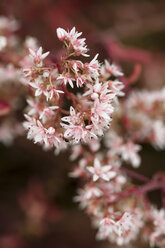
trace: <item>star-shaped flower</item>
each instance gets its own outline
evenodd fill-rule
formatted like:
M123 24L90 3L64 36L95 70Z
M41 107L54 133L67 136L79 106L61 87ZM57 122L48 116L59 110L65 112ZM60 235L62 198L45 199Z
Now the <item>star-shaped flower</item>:
M116 176L116 172L112 170L112 166L111 165L107 165L101 166L101 164L99 160L97 159L99 158L95 158L94 163L94 167L90 166L87 167L87 169L92 175L93 173L93 181L97 181L100 177L101 178L106 181L108 181Z

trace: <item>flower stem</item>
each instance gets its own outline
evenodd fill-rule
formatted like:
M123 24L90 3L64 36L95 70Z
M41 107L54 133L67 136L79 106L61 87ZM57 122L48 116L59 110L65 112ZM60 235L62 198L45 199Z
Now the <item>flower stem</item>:
M145 182L146 182L146 183L150 181L150 179L138 173L125 168L121 168L120 171L123 172L129 176L140 181Z

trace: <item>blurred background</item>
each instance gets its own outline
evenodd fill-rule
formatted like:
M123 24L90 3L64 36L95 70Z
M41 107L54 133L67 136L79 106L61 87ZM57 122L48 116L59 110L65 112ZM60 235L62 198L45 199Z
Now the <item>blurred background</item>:
M16 18L20 24L20 28L17 34L23 39L28 36L36 37L44 48L45 51L50 50L52 55L57 56L60 54L61 45L56 36L56 27L71 28L75 26L78 30L83 32L83 37L86 37L91 56L99 52L99 60L109 59L121 65L128 82L134 82L133 87L141 88L154 89L162 87L165 83L165 0L103 0L99 1L95 0L25 0L0 0L0 15L4 15ZM78 205L73 202L73 198L79 185L78 181L68 178L68 174L72 167L68 162L69 153L64 153L56 157L54 156L53 152L44 152L41 147L34 145L24 137L18 137L13 146L7 147L0 145L0 248L52 248L56 247L63 248L110 248L111 246L105 242L99 242L95 241L95 231L91 226L90 220L83 211L79 210ZM155 151L152 147L145 145L142 154L142 165L138 170L150 178L157 169L163 170L165 159L165 152L161 152ZM159 192L155 192L150 195L152 201L159 205ZM133 247L142 247L142 244L136 243Z

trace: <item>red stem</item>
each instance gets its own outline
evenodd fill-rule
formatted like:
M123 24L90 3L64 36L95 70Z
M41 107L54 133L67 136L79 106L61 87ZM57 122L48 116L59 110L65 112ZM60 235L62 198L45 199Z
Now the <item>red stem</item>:
M164 187L165 187L163 182L158 182L153 181L149 182L149 183L139 187L135 186L133 186L127 190L126 190L120 194L119 194L117 199L113 202L115 203L120 200L134 194L140 194L145 195L147 192L158 189L164 189Z
M138 173L125 168L120 168L120 171L126 174L131 177L143 182L147 182L146 183L150 181L150 179Z
M164 187L164 182L158 182L152 181L154 182L151 182L143 186L138 188L139 193L145 194L146 193L153 190L159 189L163 189Z

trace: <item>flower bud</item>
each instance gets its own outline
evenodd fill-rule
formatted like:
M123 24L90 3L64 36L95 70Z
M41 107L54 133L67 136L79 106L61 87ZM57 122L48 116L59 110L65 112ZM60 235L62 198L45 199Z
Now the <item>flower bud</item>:
M66 39L67 37L67 32L62 28L57 28L57 32L56 30L57 34L57 37L60 38L58 39L62 41Z

